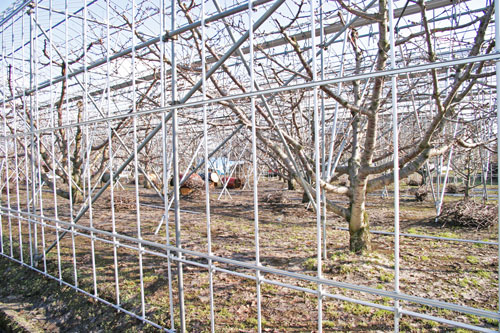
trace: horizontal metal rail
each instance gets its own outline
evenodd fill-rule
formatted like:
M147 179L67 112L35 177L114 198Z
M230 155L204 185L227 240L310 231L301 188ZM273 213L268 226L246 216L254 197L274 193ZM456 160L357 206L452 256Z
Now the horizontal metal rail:
M418 234L404 233L399 233L400 236L418 238L433 240L442 240L447 241L460 242L476 244L481 244L485 245L498 246L498 242L494 242L477 240L465 239L448 237L436 236ZM394 236L394 232L374 230L370 230L370 233L374 234L378 234L390 236ZM333 226L332 227L338 230L349 231L349 229L345 227Z
M71 227L107 236L108 237L113 237L130 242L161 249L165 251L180 252L186 255L197 257L251 270L300 280L331 287L351 290L354 291L384 297L389 297L397 300L410 302L474 315L493 319L500 320L500 314L496 312L461 305L407 294L373 288L365 286L319 278L315 276L292 272L261 265L256 265L250 262L245 262L194 251L170 245L163 244L97 229L52 218L22 211L19 211L2 206L0 215L7 216L14 218L19 218L19 214L25 215L24 219L32 223L41 224L41 220L58 223L71 229ZM172 260L177 260L177 257L172 257ZM44 226L50 226L45 223Z
M201 107L205 104L213 104L230 101L245 99L262 95L269 95L284 92L289 92L334 84L379 77L389 77L395 75L404 75L408 73L421 72L439 68L443 68L466 64L493 61L500 61L500 52L483 55L430 63L419 65L410 66L403 68L391 69L354 75L349 75L328 79L311 81L304 83L282 87L269 88L257 91L212 98L207 100L200 99L195 101L155 108L147 110L143 110L132 113L117 115L84 121L74 123L60 126L49 127L33 130L33 134L38 134L70 128L112 121L133 116L140 116L164 112L176 109ZM7 138L13 138L32 135L31 132L19 132L15 135L0 135L0 139Z

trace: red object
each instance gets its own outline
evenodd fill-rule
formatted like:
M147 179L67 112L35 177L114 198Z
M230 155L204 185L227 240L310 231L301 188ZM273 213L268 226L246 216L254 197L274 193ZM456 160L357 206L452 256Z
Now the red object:
M221 177L221 180L222 184L225 184L227 180L227 186L225 186L229 189L236 189L241 187L243 183L241 179L239 178L233 177L227 178L229 177Z

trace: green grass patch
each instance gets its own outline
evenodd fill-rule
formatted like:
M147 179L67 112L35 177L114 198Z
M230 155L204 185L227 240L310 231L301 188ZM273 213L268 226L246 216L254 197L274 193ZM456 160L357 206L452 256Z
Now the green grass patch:
M491 318L485 318L485 322L489 324L494 326L498 326L499 324L498 320Z
M455 233L447 231L448 232L442 232L437 234L438 237L449 238L459 238L459 236Z
M317 269L317 259L315 258L309 258L303 263L303 267L307 270L308 270L312 271Z
M474 265L479 263L479 258L478 258L474 256L467 256L466 259L467 262L471 264L475 264Z
M488 271L482 270L477 270L475 273L477 276L483 278L488 279L490 278L492 273Z
M385 283L392 282L394 279L394 274L392 273L388 273L382 272L379 278L382 282L387 282Z
M359 304L348 302L344 302L343 307L344 311L356 315L365 315L370 313L372 308L370 307Z

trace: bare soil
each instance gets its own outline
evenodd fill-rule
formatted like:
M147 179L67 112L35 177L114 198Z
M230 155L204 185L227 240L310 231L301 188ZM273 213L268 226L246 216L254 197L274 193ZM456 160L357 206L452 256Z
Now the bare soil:
M4 329L13 322L19 323L13 331L42 331L59 332L100 331L153 332L158 330L47 277L42 272L59 277L58 255L61 259L60 271L62 279L70 284L75 283L72 249L75 243L77 283L80 289L91 295L96 295L113 304L117 302L112 237L94 235L108 242L94 241L95 262L92 261L92 243L86 231L81 234L72 238L69 233L37 266L42 274L5 258L0 258L0 300L4 315ZM400 237L400 289L402 293L494 311L498 310L497 246L410 237ZM273 180L259 183L259 236L261 265L316 277L316 214L301 203L302 192L286 190L286 183ZM394 236L373 234L373 252L360 256L348 252L348 231L338 229L348 225L328 212L326 225L328 258L323 261L323 276L328 279L390 291L394 290ZM136 243L121 241L116 251L120 304L129 311L141 314L141 303L139 260L143 263L143 280L146 318L166 327L171 327L168 276L168 259L147 252L154 251L166 255L165 251L146 246L140 258ZM220 190L213 189L210 200L211 246L214 255L241 261L255 262L255 244L253 198L251 190L234 190L217 200ZM215 327L217 332L253 332L257 329L256 284L254 280L217 270L214 274L214 303ZM318 300L316 295L263 282L261 286L263 329L270 332L317 331ZM115 191L115 218L117 232L137 237L139 217L142 239L165 244L167 240L165 224L154 235L163 215L163 201L150 190L140 188L140 207L135 204L135 188L129 185ZM323 304L323 327L325 331L393 331L393 313L361 305L325 297ZM401 232L454 238L496 241L497 228L482 230L446 227L434 222L435 207L431 201L418 202L403 196L400 209ZM185 264L183 268L187 327L192 332L210 331L210 301L208 268ZM205 197L182 198L181 203L181 242L185 249L208 253ZM372 230L394 231L393 201L373 194L368 205ZM495 329L497 321L407 302L401 302L402 307L409 310ZM111 232L113 223L108 189L79 223ZM8 218L2 218L3 252L21 261L18 221L15 217L10 220L12 239L11 243ZM436 322L403 316L400 325L401 331L453 331L451 327ZM59 197L56 206L49 190L43 193L43 215L55 217L55 206L60 220L69 221L69 203ZM338 288L323 288L327 293L393 306L391 299ZM263 278L317 291L317 284L273 274L263 274ZM39 250L56 241L55 228L37 226ZM23 262L30 263L28 222L21 220ZM178 318L176 266L172 264L174 316ZM220 263L214 263L218 269L229 269L254 277L256 272ZM176 242L172 211L169 215L169 242ZM206 260L186 255L187 259L205 265ZM16 208L15 194L10 194L10 206ZM25 210L26 200L21 192L20 208ZM269 200L274 196L281 200Z

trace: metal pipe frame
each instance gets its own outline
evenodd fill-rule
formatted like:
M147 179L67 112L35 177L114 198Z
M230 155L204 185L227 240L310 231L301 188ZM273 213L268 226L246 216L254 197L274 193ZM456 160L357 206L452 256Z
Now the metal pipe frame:
M467 64L472 64L491 61L495 62L500 59L500 54L493 53L485 55L475 56L467 58L410 66L403 68L391 69L356 75L352 75L292 85L282 87L270 88L264 90L237 94L212 98L208 101L195 101L155 108L144 110L138 110L135 115L140 116L154 114L158 114L180 108L196 108L201 107L204 103L217 104L230 101L235 102L251 97L255 97L261 95L274 95L282 92L293 91L297 91L316 87L334 85L355 80L364 80L377 77L389 77L395 75L404 75L408 73L425 72L434 69L450 67ZM32 130L34 134L54 131L64 129L87 126L93 124L104 123L129 117L131 115L115 115L113 116L78 122L60 126L37 129ZM7 139L16 137L12 134L5 136L1 134L0 139ZM16 134L18 136L29 136L32 134L24 132Z
M208 273L210 331L217 332L216 317L215 277L219 274L228 274L255 282L257 331L263 332L265 323L262 285L269 284L311 295L317 298L317 332L323 332L323 304L329 298L394 312L394 331L399 332L402 315L483 332L495 332L486 328L411 310L404 302L444 309L499 320L500 313L408 294L400 291L400 236L498 246L500 242L500 230L497 242L401 233L399 215L399 126L412 117L413 113L401 119L402 108L412 108L420 127L418 112L429 112L425 106L418 110L413 92L410 100L398 100L401 81L410 81L410 74L424 74L432 70L450 71L455 66L486 64L496 66L496 89L500 80L500 14L495 10L495 52L470 57L461 52L462 58L408 66L397 59L395 18L407 17L418 12L418 6L395 8L394 0L388 0L389 69L354 75L344 71L344 48L350 38L349 31L366 29L374 22L354 14L348 23L325 24L322 0L308 0L305 19L309 27L291 38L305 43L301 49L307 56L287 78L278 85L258 80L257 65L266 58L257 56L260 49L278 48L277 53L286 58L286 38L276 38L260 44L255 38L258 28L266 29L271 17L280 11L286 0L251 0L223 9L216 0L196 1L200 15L191 23L179 16L176 1L157 0L158 20L149 29L159 27L159 33L147 34L138 27L136 0L130 0L130 25L115 36L111 7L113 0L102 0L106 9L102 21L90 19L92 7L101 0L84 0L80 10L70 14L67 0L64 9L54 8L52 0L43 8L31 0L23 2L0 21L0 68L11 77L1 74L3 122L0 132L0 190L6 190L5 200L0 201L0 255L164 331L183 332L188 330L184 271L186 266L194 266ZM328 116L322 87L336 86L340 96L342 84L357 81L364 82L363 97L371 79L390 76L390 105L384 115L390 122L384 133L392 136L394 182L394 232L375 231L371 233L394 237L394 289L388 290L331 280L323 276L323 260L327 258L326 227L344 230L348 228L326 226L326 194L320 186L321 180L329 182L340 162L350 129L339 147L334 146L338 127L346 119L337 116L341 105L334 101L331 130L326 124ZM205 182L206 251L194 251L184 247L185 233L180 186L201 168L208 176L210 159L239 133L246 133L251 144L253 235L255 260L243 261L214 255L212 247L211 187ZM259 179L262 169L259 165L258 132L261 128L261 119L256 107L261 107L271 121L272 129L312 203L315 213L315 256L318 271L311 275L270 267L261 262L261 236L259 213ZM308 95L304 105L311 114L311 172L302 168L285 137L286 123L277 119L274 108L280 110L279 95L305 91ZM148 317L145 291L144 254L167 261L170 327L164 327ZM157 232L165 221L164 242L149 241L143 237L138 173L143 173L163 201L161 220ZM131 165L134 173L135 236L118 232L115 211L116 193L114 187L120 176ZM119 247L135 254L138 259L140 306L136 312L125 308L120 299ZM251 121L217 133L222 139L215 148L209 116L225 103L241 106ZM100 297L96 245L102 243L112 247L115 300L111 302ZM187 109L200 123L198 147L181 179L181 139L187 126L179 121ZM160 139L163 188L158 189L141 164L138 154ZM199 36L199 60L189 60L189 67L201 66L187 87L182 82L183 33ZM105 164L110 176L96 193L91 169L96 167L92 147L99 135L106 138L109 157ZM248 80L241 93L231 90L220 97L209 96L210 80L220 79L228 65L241 80ZM76 245L78 239L85 239L90 243L92 291L79 284ZM79 208L73 198L72 159L78 146L84 159L81 189L85 199ZM211 24L220 24L230 44L219 57L206 55ZM111 232L94 225L95 216L93 204L109 192L111 200ZM69 25L72 19L78 20L81 30L81 67L75 70L70 67L72 54ZM59 212L57 190L62 182L57 180L56 167L68 176L69 210L67 216ZM71 234L72 280L67 282L62 275L61 239ZM106 33L101 54L97 58L88 45L94 36L91 24L102 25ZM342 64L332 69L325 58L326 47L334 48L343 35ZM160 80L152 89L159 102L143 107L138 105L140 98L153 99L149 93L141 94L141 82ZM147 56L156 52L160 55L153 74L141 75ZM60 88L65 89L63 116L57 121L55 96ZM244 28L236 39L227 20L233 16L242 18ZM116 114L111 110L120 108L120 104L112 105L121 91L130 112ZM147 115L156 121L139 140L141 120ZM127 134L122 134L113 127L113 122L132 119ZM46 192L41 174L51 164L52 187ZM21 207L20 172L26 176L26 208ZM449 0L429 0L431 10L448 6ZM361 293L355 297L332 293L330 287ZM21 45L16 49L15 24L22 24ZM120 51L114 51L112 38L127 38ZM373 297L390 297L394 303L390 306L377 304ZM48 254L53 248L57 249L56 266L50 266ZM365 15L377 1L361 1ZM65 74L55 75L56 60L62 61ZM62 146L55 135L59 131L66 131L66 142ZM117 61L130 62L130 67L119 73ZM442 190L437 189L438 203L442 204L448 172ZM55 207L51 217L43 205L51 200ZM79 118L75 120L74 103L82 101ZM129 81L114 84L113 71ZM188 171L203 146L201 162ZM45 41L44 53L50 64L42 64L40 50ZM310 80L300 81L306 68L311 68ZM49 27L45 27L39 7L47 13ZM81 143L71 139L74 132L81 132ZM307 172L315 174L310 186L305 180ZM56 46L58 37L64 40L64 51ZM65 148L61 156L56 156L57 144ZM29 37L24 36L25 21L29 22ZM53 13L65 18L54 24ZM378 59L368 51L369 62L374 63ZM29 247L29 261L23 251L23 244ZM12 244L19 240L19 256ZM497 111L500 106L500 92L497 88ZM49 247L46 242L49 236L56 240ZM173 189L169 192L168 182L172 175ZM28 228L28 241L23 234L24 225ZM307 282L314 287L302 287L299 282ZM101 94L101 106L93 98ZM21 167L19 156L24 157L24 171ZM49 154L49 160L41 159L44 152ZM500 117L497 112L497 129L500 128ZM454 154L450 149L447 165ZM169 200L173 201L173 215L170 208ZM10 51L7 36L11 32ZM104 82L96 91L96 82ZM453 138L459 127L456 121ZM328 132L332 133L328 148ZM36 267L41 260L44 267ZM17 221L18 235L14 234ZM497 9L500 0L494 0Z

